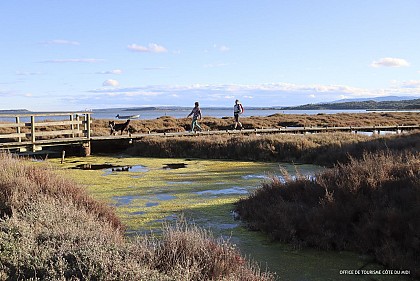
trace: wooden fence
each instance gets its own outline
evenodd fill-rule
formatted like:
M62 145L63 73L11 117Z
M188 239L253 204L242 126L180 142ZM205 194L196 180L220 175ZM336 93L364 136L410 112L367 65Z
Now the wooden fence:
M20 152L28 151L33 152L40 150L45 146L63 145L70 144L81 144L90 148L91 130L91 112L67 112L63 113L47 113L25 114L12 115L8 114L0 114L0 150L17 150Z

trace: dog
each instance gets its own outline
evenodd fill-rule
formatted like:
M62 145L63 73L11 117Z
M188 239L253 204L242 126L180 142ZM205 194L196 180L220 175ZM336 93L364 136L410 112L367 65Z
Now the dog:
M115 134L113 135L117 134L118 131L121 131L121 136L125 130L128 134L129 122L130 124L130 119L129 119L124 123L115 124L115 122L113 121L109 121L110 135Z

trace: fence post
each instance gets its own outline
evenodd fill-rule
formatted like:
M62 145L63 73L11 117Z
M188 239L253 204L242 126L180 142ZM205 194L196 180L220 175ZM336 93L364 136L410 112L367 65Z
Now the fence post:
M35 134L35 117L33 114L31 117L31 139L32 147L32 151L35 152L35 143L36 139Z
M89 141L91 137L91 131L90 133L91 127L91 122L90 124L91 120L90 115L91 114L87 113L85 115L85 124L86 136Z
M20 121L20 117L18 116L16 116L16 121L17 127L16 131L19 135L21 133L20 124L19 125ZM18 142L21 142L22 140L20 136L18 138Z
M74 123L74 118L73 114L70 114L70 118L71 124L70 129L72 130L72 134L71 135L73 139L75 137L74 130L74 126L73 121Z
M80 119L79 114L76 114L76 119L77 123L76 126L77 132L77 136L79 137L81 136L80 131L80 125L79 123Z
M91 139L90 141L91 135L91 131L90 133L91 127L91 122L90 113L85 113L84 117L85 121L84 127L86 131L86 135L87 140L83 142L82 147L82 156L90 156L91 152Z

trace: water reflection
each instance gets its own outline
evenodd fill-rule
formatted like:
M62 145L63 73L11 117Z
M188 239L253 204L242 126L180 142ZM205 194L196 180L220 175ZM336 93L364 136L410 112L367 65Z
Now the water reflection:
M250 192L247 190L252 189L256 188L254 186L254 188L250 186L246 187L235 186L233 187L224 189L216 190L207 190L195 192L196 194L203 195L221 195L240 194L247 194Z

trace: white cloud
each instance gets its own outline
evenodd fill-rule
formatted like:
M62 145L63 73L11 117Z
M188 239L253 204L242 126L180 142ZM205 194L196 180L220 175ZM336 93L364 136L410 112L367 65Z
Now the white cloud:
M43 73L39 72L32 72L22 71L18 71L17 70L16 75L21 76L29 76L40 75Z
M168 67L147 67L143 68L143 70L162 70L170 68Z
M407 81L401 81L403 82L396 81L392 81L392 84L396 85L393 87L400 88L416 89L420 89L420 80L409 80Z
M386 58L382 58L378 60L371 63L371 66L374 67L406 67L410 65L405 59L397 58L392 58L388 57Z
M231 106L233 99L238 99L248 106L286 106L306 104L309 103L328 102L345 98L364 98L394 95L400 95L418 97L420 96L420 87L412 88L417 85L415 81L408 81L395 84L393 88L377 89L368 89L352 87L344 85L301 85L289 83L253 84L246 85L224 84L216 84L164 85L155 85L125 88L113 87L106 87L99 89L89 91L88 100L97 98L101 102L114 106L116 96L120 102L126 103L126 106L150 104L148 105L188 106L190 101L198 100L204 106Z
M79 58L77 59L55 59L43 61L41 62L45 63L96 63L105 61L103 59L87 58Z
M0 90L0 96L7 96L11 95L10 92Z
M161 53L165 53L169 51L163 46L153 43L149 43L147 47L145 46L134 44L128 45L127 48L132 51L139 52Z
M122 74L123 71L119 69L115 69L113 70L107 71L97 72L97 74L115 74L117 75Z
M44 44L51 45L79 45L81 44L77 41L66 40L60 39L54 39L56 40L52 40L44 42Z
M227 66L230 64L224 63L214 63L212 64L206 64L202 67L207 68L215 68Z
M230 48L226 46L220 46L219 49L219 51L224 52L226 52L230 50Z
M102 85L106 87L108 86L111 87L116 87L120 84L119 83L117 80L111 79L107 79L109 80L104 81Z
M221 52L226 52L230 51L230 48L224 45L220 45L214 44L213 47L214 48Z

